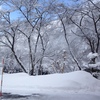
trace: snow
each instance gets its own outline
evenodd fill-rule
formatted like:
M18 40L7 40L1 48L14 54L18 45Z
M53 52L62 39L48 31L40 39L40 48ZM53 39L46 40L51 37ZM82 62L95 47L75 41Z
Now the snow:
M95 63L97 64L89 64L89 67L93 67L91 68L95 67L99 67L100 66L100 62Z
M84 71L75 71L75 72L60 74L55 74L39 76L29 76L29 75L24 73L10 74L4 74L3 79L3 91L4 93L8 93L24 95L39 94L44 95L50 99L38 99L40 100L66 100L66 98L70 98L68 100L87 100L100 100L100 80L98 80L92 77L92 75ZM73 98L72 96L73 94ZM31 100L30 98L29 100ZM75 98L77 99L74 99ZM84 99L81 99L82 98Z
M95 58L99 56L98 53L94 53L90 52L87 56L87 58L91 59Z
M93 0L94 4L95 3L99 2L99 0Z

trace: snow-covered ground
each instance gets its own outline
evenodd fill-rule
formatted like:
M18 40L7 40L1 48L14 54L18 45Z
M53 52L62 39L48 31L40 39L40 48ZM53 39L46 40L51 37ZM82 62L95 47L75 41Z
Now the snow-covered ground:
M83 71L76 71L74 72L62 74L56 74L40 76L30 76L24 73L10 74L4 74L3 79L3 92L5 93L9 93L23 95L32 95L33 93L33 97L28 97L31 98L27 100L68 100L100 100L100 80L98 80L92 77L91 74L88 73ZM36 96L34 98L34 94L39 94ZM37 99L32 99L35 98ZM24 98L23 100L25 100Z

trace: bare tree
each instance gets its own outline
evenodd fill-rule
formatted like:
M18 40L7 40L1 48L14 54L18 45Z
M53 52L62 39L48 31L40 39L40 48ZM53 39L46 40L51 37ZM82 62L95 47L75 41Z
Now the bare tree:
M74 32L76 35L82 37L80 38L84 38L84 39L89 46L92 53L99 53L100 43L100 27L99 29L100 21L100 12L98 6L95 6L98 4L94 4L91 0L87 1L86 1L83 6L82 5L80 9L76 9L74 13L71 18L70 18L73 23L77 28L77 33ZM95 59L96 58L92 59L92 63L95 63ZM76 21L75 19L76 16Z
M50 5L51 9L51 11L54 11L52 12L58 16L56 17L60 20L62 27L63 31L66 43L67 43L68 49L72 58L77 65L78 69L81 70L81 68L77 59L74 54L70 45L70 43L68 39L68 35L66 25L67 25L66 22L68 22L69 24L70 18L70 17L71 12L69 11L71 11L67 6L61 3L62 4L57 3L59 4L52 4ZM70 12L70 13L69 13L69 12Z
M46 46L44 45L43 36L41 34L41 27L42 27L44 23L42 22L45 22L45 18L44 13L46 12L45 8L44 8L41 6L39 6L37 0L28 0L27 2L22 0L20 2L20 4L17 0L13 0L9 2L14 6L13 9L15 8L20 13L22 17L22 21L23 21L21 25L20 23L20 27L17 28L17 31L23 34L27 39L29 51L29 62L31 67L31 71L30 73L32 76L35 72L34 71L35 64L36 65L39 61L41 66L42 62ZM38 59L36 59L37 55L37 47L39 43L40 40L42 47L42 54L40 58ZM36 40L35 40L32 38L36 37ZM33 42L34 40L34 44Z
M1 12L2 17L1 17L3 20L3 25L0 30L2 32L3 36L1 37L4 37L4 40L0 41L2 43L11 49L11 51L12 51L15 58L21 67L24 72L27 73L26 68L25 70L24 66L18 57L15 51L16 36L17 32L18 34L17 27L18 29L18 24L16 23L15 25L12 21L11 23L10 14L10 12L6 12L6 13Z

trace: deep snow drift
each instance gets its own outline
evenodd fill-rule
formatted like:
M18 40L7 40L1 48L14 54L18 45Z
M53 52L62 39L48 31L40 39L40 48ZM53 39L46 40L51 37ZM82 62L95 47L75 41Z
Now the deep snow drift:
M65 98L69 96L77 94L77 96L81 97L82 94L84 98L82 100L86 98L85 96L88 95L90 95L91 98L97 98L94 96L98 96L99 99L91 99L94 100L99 100L100 98L100 80L98 80L92 77L92 75L86 72L82 71L76 71L74 72L62 74L56 74L40 76L29 76L29 75L24 73L10 74L4 74L3 79L3 92L8 93L24 95L38 94L53 95L53 97ZM61 99L64 100L66 99ZM69 100L71 100L70 98Z

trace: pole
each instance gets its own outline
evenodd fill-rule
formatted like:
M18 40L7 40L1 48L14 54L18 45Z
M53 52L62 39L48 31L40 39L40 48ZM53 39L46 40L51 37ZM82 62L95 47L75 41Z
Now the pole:
M2 96L2 91L3 79L3 73L4 63L4 58L2 61L2 65L3 67L1 67L1 85L0 96Z

